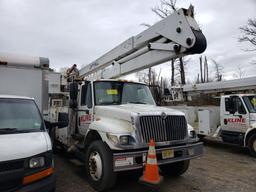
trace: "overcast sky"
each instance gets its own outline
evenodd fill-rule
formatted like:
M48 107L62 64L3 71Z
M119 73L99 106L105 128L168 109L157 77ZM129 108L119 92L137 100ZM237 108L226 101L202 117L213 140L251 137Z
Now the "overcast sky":
M151 24L157 21L158 17L151 12L151 8L159 4L159 0L131 0L127 1L123 0L64 0L0 0L0 52L5 52L18 53L27 55L48 57L52 68L58 69L77 63L79 67L89 63L96 59L129 37L135 35L144 30L140 24L145 22ZM244 69L247 76L253 76L256 72L256 65L251 64L253 60L256 60L256 52L244 52L243 49L250 48L248 43L239 43L237 39L241 34L238 27L245 25L249 18L256 18L256 0L198 0L184 1L179 0L177 6L187 8L191 2L195 7L196 15L196 19L200 25L207 39L208 45L207 49L204 54L210 59L211 58L222 64L224 68L224 78L229 79L238 71L238 66ZM188 78L192 80L196 78L198 72L199 64L198 55L191 57L190 62L187 67ZM163 65L157 68L162 68L163 74L168 75L169 66Z

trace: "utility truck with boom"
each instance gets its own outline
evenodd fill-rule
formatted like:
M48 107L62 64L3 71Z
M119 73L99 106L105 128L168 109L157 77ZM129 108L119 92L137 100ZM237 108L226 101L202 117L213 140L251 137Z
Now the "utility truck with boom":
M252 156L256 157L256 86L256 77L250 77L246 78L225 81L204 83L191 85L187 85L183 86L183 90L188 96L192 96L190 107L176 106L176 109L184 110L188 118L190 123L195 125L198 124L198 135L201 139L206 136L223 142L248 148ZM193 99L198 100L198 96L200 93L200 97L213 94L214 96L204 102L197 102L198 106L195 106ZM220 97L215 95L217 94L221 95ZM208 104L212 103L212 105Z
M194 18L193 6L188 9L181 9L147 29L141 33L128 39L92 63L82 68L79 72L79 77L70 77L69 90L69 107L58 109L58 122L69 126L54 129L53 134L55 142L63 145L70 149L74 145L76 154L84 161L89 182L96 190L101 191L111 188L115 184L117 172L124 171L142 169L145 161L149 142L152 137L156 144L157 160L163 174L168 175L179 175L185 172L189 166L190 159L201 156L203 152L203 146L198 141L194 130L186 121L184 114L178 111L156 106L148 86L142 83L131 82L117 79L118 78L162 63L178 57L193 54L202 53L206 48L206 40Z

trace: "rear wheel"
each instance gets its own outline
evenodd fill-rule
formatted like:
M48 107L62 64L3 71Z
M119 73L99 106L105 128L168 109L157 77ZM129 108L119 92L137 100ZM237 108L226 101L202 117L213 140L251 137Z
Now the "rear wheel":
M99 141L94 141L88 148L85 161L87 176L88 176L88 180L90 184L95 190L100 191L105 191L113 187L115 183L116 179L116 174L113 170L113 162L112 153L108 146L101 141L97 140Z
M190 161L191 160L184 160L186 161L182 161L169 164L164 165L160 165L160 167L161 171L164 176L175 177L179 176L186 172L189 167Z
M256 157L256 134L253 134L249 139L248 145L250 152L253 157Z

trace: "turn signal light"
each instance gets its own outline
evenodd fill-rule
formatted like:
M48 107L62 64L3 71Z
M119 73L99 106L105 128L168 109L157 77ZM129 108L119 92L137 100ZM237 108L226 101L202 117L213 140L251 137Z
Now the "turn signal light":
M39 172L25 177L23 179L23 184L25 185L33 182L44 178L52 174L53 174L54 171L52 167L50 168L49 168L45 170Z

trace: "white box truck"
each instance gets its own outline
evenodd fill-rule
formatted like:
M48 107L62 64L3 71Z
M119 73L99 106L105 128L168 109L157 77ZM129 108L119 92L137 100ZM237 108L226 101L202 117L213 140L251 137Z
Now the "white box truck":
M22 192L53 192L55 189L56 178L54 173L52 149L51 141L46 129L42 116L40 112L47 111L48 100L47 83L45 76L49 66L49 61L47 58L33 57L25 57L8 54L0 54L0 191L3 192L17 191Z

